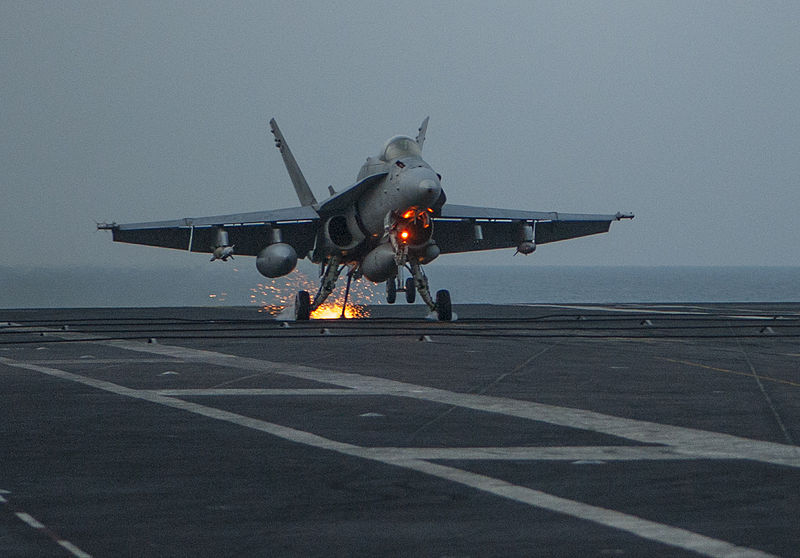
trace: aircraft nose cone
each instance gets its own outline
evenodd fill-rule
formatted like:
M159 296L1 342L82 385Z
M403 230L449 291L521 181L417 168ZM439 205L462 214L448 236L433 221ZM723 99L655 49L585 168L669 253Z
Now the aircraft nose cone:
M401 182L398 186L398 191L401 192L401 198L398 206L402 211L411 206L424 207L430 207L439 197L441 193L441 187L435 173L427 168L413 168L407 170L402 177Z
M434 180L430 179L423 179L419 184L420 189L423 193L428 195L432 195L438 192L440 187Z

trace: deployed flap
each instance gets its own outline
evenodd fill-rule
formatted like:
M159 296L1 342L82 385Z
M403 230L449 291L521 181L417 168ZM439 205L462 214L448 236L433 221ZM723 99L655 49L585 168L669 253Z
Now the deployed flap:
M196 227L217 225L240 224L275 223L315 220L319 217L316 211L311 207L294 207L290 208L204 217L189 217L176 220L107 225L101 228L115 228L124 230L131 229L141 229L171 227Z
M309 206L317 203L316 199L299 167L274 118L270 122L271 131L275 138L275 143L280 152L299 199L302 206Z
M475 224L467 220L463 221L449 220L443 221L435 220L434 238L442 254L512 248L517 248L524 239L520 223L512 221L495 221L477 222L481 232L480 237L475 236ZM534 241L536 245L607 232L611 223L608 219L596 221L536 221Z
M292 245L300 256L308 253L313 247L318 225L319 217L313 207L298 207L277 210L153 222L115 224L98 224L98 229L111 230L114 241L135 244L154 246L209 253L216 248L219 228L223 227L228 236L230 245L235 246L235 255L248 255L255 256L269 241L276 229L280 231L282 242Z
M492 208L450 204L443 205L440 217L454 219L509 220L586 221L614 221L633 218L632 214L617 213L612 215L606 214L572 214L557 212L545 212Z
M524 239L522 227L529 222L535 222L535 244L542 244L608 232L612 221L634 218L632 214L570 214L555 212L541 212L445 204L441 211L441 215L434 218L436 242L442 254L518 247ZM480 235L476 234L476 226L480 227Z

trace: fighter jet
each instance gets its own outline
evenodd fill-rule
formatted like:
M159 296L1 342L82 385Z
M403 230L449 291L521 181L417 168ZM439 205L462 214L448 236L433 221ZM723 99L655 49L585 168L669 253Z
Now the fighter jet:
M100 223L98 229L112 231L113 241L171 248L212 254L211 261L232 259L234 255L256 256L257 271L268 278L285 276L295 269L299 257L320 265L320 288L312 298L306 290L296 294L294 310L296 320L307 320L334 290L340 274L347 268L346 302L352 280L364 278L375 283L386 283L386 302L395 303L398 292L404 292L407 302L414 303L417 292L439 320L448 321L453 318L450 291L440 290L433 296L423 267L443 254L511 248L522 254L530 254L541 244L607 232L612 221L634 218L632 214L571 214L491 208L449 204L442 186L442 177L421 157L429 119L425 117L415 138L398 135L389 139L378 156L366 158L354 184L338 192L329 186L330 197L321 202L317 201L275 120L270 120L270 128L301 204L291 208L167 221L124 224Z

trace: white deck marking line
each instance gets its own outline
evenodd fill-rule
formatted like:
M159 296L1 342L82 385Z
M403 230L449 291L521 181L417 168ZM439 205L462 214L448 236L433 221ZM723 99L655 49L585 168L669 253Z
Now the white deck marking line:
M774 556L758 550L738 546L689 531L653 522L631 515L558 497L536 490L516 485L494 478L426 461L415 460L393 462L399 465L440 478L445 479L536 507L578 518L627 532L640 537L715 558L765 558Z
M57 359L25 360L33 364L40 364L44 366L55 365L60 366L64 366L72 364L182 364L174 359L160 358L71 358L69 359Z
M70 542L60 538L43 524L27 513L23 512L15 512L16 516L25 523L32 528L41 531L59 545L68 551L77 558L92 558L91 555L85 552Z
M800 468L800 453L795 446L750 439L737 436L608 415L586 410L493 396L461 393L370 376L319 369L305 366L268 361L176 346L146 344L127 341L103 341L99 343L124 349L176 357L189 362L200 362L254 371L267 372L381 394L405 397L428 401L606 434L647 444L659 444L673 447L679 452L697 457L747 459L778 465Z
M777 424L783 433L787 443L796 446L790 432L785 425L772 399L769 394L765 389L762 381L762 377L758 374L744 346L738 337L736 337L736 343L742 354L752 374L753 379L755 380ZM798 455L800 455L800 448L797 449Z
M34 518L30 515L26 513L22 512L16 512L15 515L24 522L31 527L35 529L44 529L45 525L41 523Z
M545 446L539 447L518 446L514 447L467 447L431 448L381 447L365 448L364 452L377 459L395 460L403 459L438 460L501 460L542 461L616 461L639 460L690 460L699 459L698 457L679 453L672 448L659 446L654 447L616 446L585 446L565 447Z
M776 320L775 316L751 315L720 315L720 317L731 319L756 320L774 321ZM781 325L780 322L775 322Z
M6 365L38 372L131 398L143 400L207 417L228 422L274 435L289 441L413 470L532 506L563 514L627 532L642 538L717 558L735 556L745 558L772 558L772 555L754 549L738 546L689 531L604 508L566 499L490 477L417 459L389 459L372 456L369 449L332 440L307 432L290 428L230 412L156 394L151 392L137 390L53 368L27 364L3 358L2 362Z
M752 320L761 320L772 321L776 317L772 315L766 315L750 314L736 315L720 314L712 312L702 312L702 307L692 306L667 306L670 308L680 308L695 309L695 311L685 310L667 310L660 307L626 308L622 307L602 306L567 305L547 304L522 304L522 306L549 308L559 308L590 311L595 310L610 312L637 314L689 315L696 316L705 316L731 319Z
M310 395L331 396L345 396L354 395L358 396L379 395L384 395L380 393L373 394L362 390L346 389L311 388L297 388L293 389L285 388L232 388L212 389L171 389L149 390L159 395L175 397L190 396L284 396L301 395L306 396Z
M74 545L70 542L62 539L57 541L57 543L78 558L92 558L92 556Z
M715 315L708 312L691 311L671 310L644 309L626 308L622 308L606 306L563 305L559 304L523 304L520 306L552 308L559 308L590 311L595 310L610 312L642 314L655 314L678 315L691 315L710 316Z
M134 389L109 382L88 377L54 368L20 362L0 357L0 364L34 371L92 387L123 396L147 401L169 407L183 410L207 417L225 421L264 432L312 446L343 452L359 448L356 446L327 439L309 432L302 431L210 407L171 397L162 396L152 391Z

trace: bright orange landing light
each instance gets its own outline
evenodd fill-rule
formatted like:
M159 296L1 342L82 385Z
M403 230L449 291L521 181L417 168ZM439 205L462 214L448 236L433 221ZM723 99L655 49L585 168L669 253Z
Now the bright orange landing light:
M401 233L401 238L405 240L409 238L409 233L407 230L403 230Z

